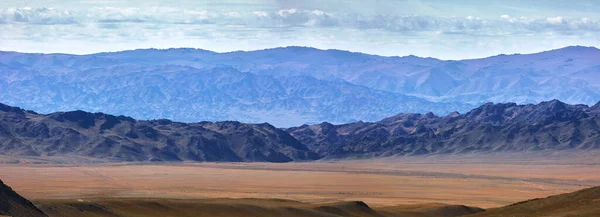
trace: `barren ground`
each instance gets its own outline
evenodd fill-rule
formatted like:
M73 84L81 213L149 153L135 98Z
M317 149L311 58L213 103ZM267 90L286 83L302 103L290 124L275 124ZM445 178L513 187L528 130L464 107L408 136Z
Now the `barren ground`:
M0 165L0 178L23 196L33 200L103 198L112 197L193 199L212 198L274 198L289 199L312 203L359 200L375 207L402 204L433 203L462 204L486 208L502 206L524 200L569 192L588 187L600 185L600 161L595 153L583 156L573 157L566 156L556 157L549 156L537 157L505 155L437 157L413 157L364 160L328 161L277 164L269 163L188 163L166 164L94 164L84 165L8 163L11 159Z

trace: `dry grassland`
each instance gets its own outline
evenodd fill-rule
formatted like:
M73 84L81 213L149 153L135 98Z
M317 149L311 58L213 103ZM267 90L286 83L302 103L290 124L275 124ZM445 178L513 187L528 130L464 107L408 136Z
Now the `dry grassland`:
M0 178L23 196L32 200L51 199L110 198L110 197L196 199L209 198L279 198L311 203L319 203L341 201L363 201L374 207L408 204L433 203L462 204L486 208L502 206L524 200L569 192L600 184L600 161L593 155L585 159L557 158L532 159L521 157L492 156L482 157L438 157L335 161L278 164L266 163L190 163L168 164L100 164L83 166L46 164L39 165L25 164L0 164Z

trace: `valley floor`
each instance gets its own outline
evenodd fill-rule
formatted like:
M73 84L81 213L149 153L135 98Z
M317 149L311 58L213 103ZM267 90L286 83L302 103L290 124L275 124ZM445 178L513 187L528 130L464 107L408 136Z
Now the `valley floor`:
M373 207L394 206L400 204L415 204L430 203L461 204L486 208L502 206L524 200L575 191L584 188L600 185L600 161L596 154L569 156L543 156L509 155L384 158L364 160L326 161L278 164L268 163L189 163L167 164L90 164L86 165L60 164L37 164L15 163L10 159L0 157L0 179L25 197L34 201L46 201L50 199L85 200L97 198L148 198L181 199L236 198L272 198L289 199L311 204L329 203L344 201L363 201Z

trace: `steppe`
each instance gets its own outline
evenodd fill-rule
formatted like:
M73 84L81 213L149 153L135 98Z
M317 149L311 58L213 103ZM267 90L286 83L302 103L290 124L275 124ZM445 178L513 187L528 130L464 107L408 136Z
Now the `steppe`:
M140 164L118 163L57 163L27 159L0 158L0 179L22 195L36 203L50 203L54 200L78 200L147 198L162 199L195 199L240 198L281 199L293 200L309 204L333 203L347 201L362 201L373 207L380 207L415 204L458 204L486 208L500 207L521 201L569 192L600 185L600 159L596 153L576 153L562 156L515 154L439 156L387 158L376 159L283 163L171 163Z

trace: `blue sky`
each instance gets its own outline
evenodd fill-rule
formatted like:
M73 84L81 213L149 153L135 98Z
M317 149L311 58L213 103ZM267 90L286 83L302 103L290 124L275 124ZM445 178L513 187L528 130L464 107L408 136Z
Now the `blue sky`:
M272 0L242 1L238 0L202 1L183 0L161 1L134 0L130 1L98 0L5 0L0 3L0 50L8 50L28 52L56 52L80 54L141 48L193 47L222 52L238 50L252 50L291 45L315 47L325 49L339 49L391 56L417 55L448 59L476 58L504 53L530 53L573 45L595 46L600 48L600 4L590 0L571 1L511 0L500 1L466 0L375 0L371 1L315 0L296 1Z

